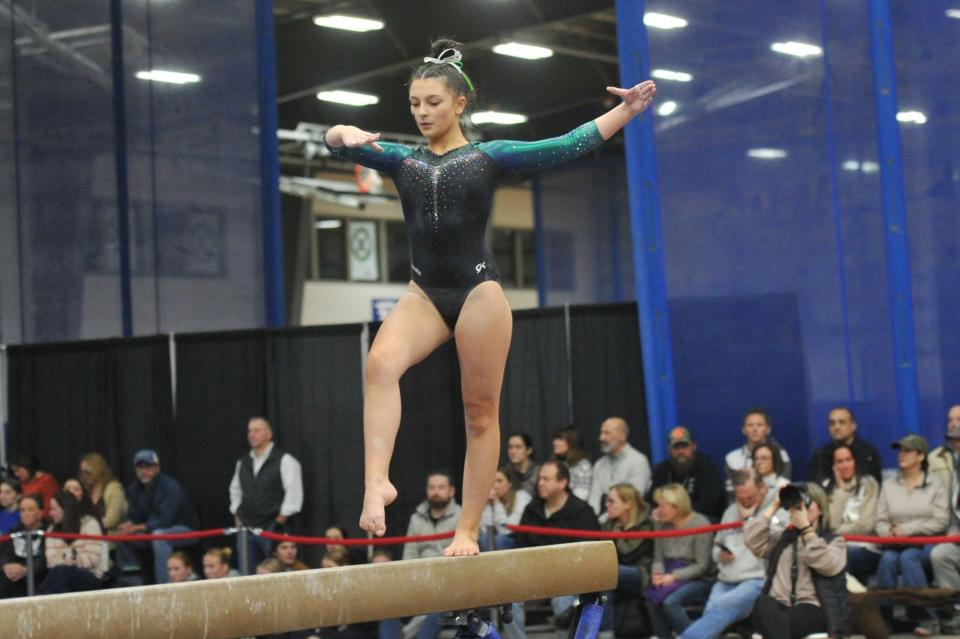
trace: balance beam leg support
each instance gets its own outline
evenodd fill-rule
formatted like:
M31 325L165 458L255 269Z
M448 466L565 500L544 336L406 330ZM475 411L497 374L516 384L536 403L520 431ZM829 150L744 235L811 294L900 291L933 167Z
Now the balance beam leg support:
M597 541L484 553L474 557L436 558L258 576L229 578L12 600L0 602L0 638L38 639L134 638L139 639L224 639L411 616L430 612L471 609L556 596L613 590L617 582L617 557L613 541Z

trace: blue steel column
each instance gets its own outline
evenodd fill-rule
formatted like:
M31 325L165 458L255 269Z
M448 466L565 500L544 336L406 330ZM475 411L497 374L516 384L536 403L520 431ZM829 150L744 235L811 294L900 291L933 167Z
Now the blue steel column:
M125 77L122 0L111 0L111 41L112 63L115 164L117 199L118 233L122 323L123 336L128 337L133 336L133 324L129 216L129 196L127 166L127 132L125 93Z
M626 145L626 162L637 300L651 450L654 460L660 460L666 456L667 433L677 422L661 225L652 116L649 111L625 127ZM616 7L621 86L628 87L649 76L646 33L643 21L645 2L641 0L617 0Z
M261 177L261 202L263 218L264 290L265 295L266 325L272 327L283 326L285 322L285 297L283 272L283 253L279 183L279 154L277 136L278 127L275 48L274 39L273 4L271 0L256 0L256 27L258 94L258 107Z
M900 424L904 431L919 432L919 400L912 307L910 268L906 224L906 213L899 131L896 115L898 110L889 0L869 0L869 10L874 90L881 172L881 184L885 243L897 387L900 412Z

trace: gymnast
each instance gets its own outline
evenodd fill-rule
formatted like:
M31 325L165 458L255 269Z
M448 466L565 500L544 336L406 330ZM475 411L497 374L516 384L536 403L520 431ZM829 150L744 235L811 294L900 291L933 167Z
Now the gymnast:
M411 282L377 333L366 360L364 416L365 493L359 527L380 537L386 532L385 507L396 499L397 491L387 476L401 417L400 377L452 336L455 341L461 373L467 440L461 515L452 541L443 554L451 556L478 554L478 528L498 464L500 452L499 401L512 329L512 313L501 289L499 273L484 239L497 182L506 174L554 166L593 151L649 106L657 89L649 80L628 89L607 86L607 91L623 99L618 106L562 136L534 142L507 141L469 142L462 131L475 100L475 88L463 68L459 43L443 39L432 44L432 55L412 72L409 83L409 105L412 116L428 143L414 148L380 141L381 135L345 125L335 125L326 134L325 143L333 155L391 175L399 192L411 247Z

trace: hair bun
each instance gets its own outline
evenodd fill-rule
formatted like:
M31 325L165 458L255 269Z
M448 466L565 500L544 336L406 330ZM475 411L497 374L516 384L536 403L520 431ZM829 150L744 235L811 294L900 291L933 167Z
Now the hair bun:
M450 38L441 38L431 43L431 57L439 57L442 52L448 49L453 49L460 50L462 44Z

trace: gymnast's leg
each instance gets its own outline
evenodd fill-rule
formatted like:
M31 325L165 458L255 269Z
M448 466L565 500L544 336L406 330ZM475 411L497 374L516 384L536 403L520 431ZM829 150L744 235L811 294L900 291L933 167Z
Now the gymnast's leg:
M512 314L498 282L488 281L478 285L469 294L458 319L454 332L461 371L467 438L467 447L463 484L461 517L452 542L444 551L447 556L478 554L479 550L477 543L480 520L492 486L500 453L499 401L504 372L512 331Z
M423 359L450 337L451 331L433 305L416 285L411 283L378 331L366 360L364 405L365 494L359 527L381 537L386 531L384 508L396 499L397 492L387 476L401 417L401 403L399 380L406 370Z

